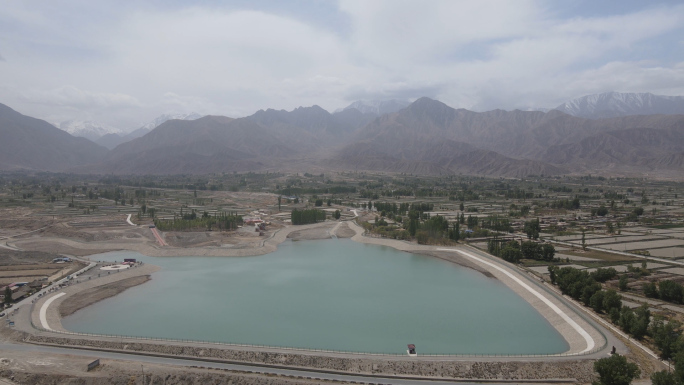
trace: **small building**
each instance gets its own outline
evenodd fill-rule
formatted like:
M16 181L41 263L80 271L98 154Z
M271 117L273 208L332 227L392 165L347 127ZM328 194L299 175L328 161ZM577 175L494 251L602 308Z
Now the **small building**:
M259 224L264 222L261 218L257 217L247 217L243 219L244 224L248 225L252 225Z

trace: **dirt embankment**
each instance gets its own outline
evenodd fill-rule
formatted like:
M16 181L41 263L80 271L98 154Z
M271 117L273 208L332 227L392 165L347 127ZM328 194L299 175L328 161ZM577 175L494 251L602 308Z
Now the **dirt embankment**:
M327 239L331 238L331 232L336 224L332 222L328 223L322 223L317 227L293 231L288 234L287 238L297 241L306 240L310 240Z
M356 232L350 228L346 222L325 222L314 228L293 231L288 234L287 238L297 241L304 240L309 240L328 239L334 236L338 238L350 238L356 234Z
M342 222L338 228L335 233L336 234L338 238L349 238L353 237L356 233L355 231L350 228L346 222Z
M17 251L5 249L0 249L0 266L21 265L48 263L51 263L54 258L61 258L62 255L54 253L35 251L28 252L24 251Z
M151 279L151 275L145 275L141 276L135 276L118 281L84 290L77 295L72 296L61 304L59 308L60 315L64 317L68 316L83 308L100 301L114 296L130 288L144 283Z

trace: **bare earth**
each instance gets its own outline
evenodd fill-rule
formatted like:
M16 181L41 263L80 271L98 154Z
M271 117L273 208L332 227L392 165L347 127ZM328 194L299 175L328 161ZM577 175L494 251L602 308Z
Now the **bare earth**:
M151 275L142 275L123 279L118 281L84 290L79 293L79 295L72 297L69 302L62 303L59 309L60 315L64 317L68 316L83 308L110 297L112 297L130 288L144 283L151 279Z

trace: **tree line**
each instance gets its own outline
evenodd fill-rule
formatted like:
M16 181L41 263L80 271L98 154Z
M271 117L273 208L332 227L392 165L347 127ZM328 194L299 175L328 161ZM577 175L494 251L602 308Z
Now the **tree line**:
M324 221L326 219L326 215L324 211L315 209L306 209L302 210L294 209L291 214L291 220L293 225L301 225L305 224L316 223L320 221Z
M617 325L624 331L636 339L641 340L647 335L653 338L654 343L660 352L661 358L666 360L675 359L675 372L670 374L666 371L654 373L653 378L653 384L682 384L684 380L684 341L681 336L681 324L675 320L666 321L662 316L655 315L651 322L651 314L647 305L643 305L635 310L623 305L619 295L614 289L603 290L600 283L615 277L617 273L613 268L599 269L592 273L570 267L559 268L555 266L549 266L549 272L552 283L557 284L562 293L580 301L598 313L607 314L611 322Z
M529 259L545 261L553 261L555 254L555 247L550 244L543 244L532 241L525 241L520 243L514 240L506 241L495 238L488 240L488 252L491 254L501 258L508 262L515 263L519 262L522 259Z
M243 225L243 217L234 212L226 213L227 212L216 213L212 216L205 212L199 217L194 209L191 213L182 214L178 217L174 214L174 219L155 219L154 223L157 228L162 231L182 231L195 230L210 231L217 230L221 231L236 230L239 226Z

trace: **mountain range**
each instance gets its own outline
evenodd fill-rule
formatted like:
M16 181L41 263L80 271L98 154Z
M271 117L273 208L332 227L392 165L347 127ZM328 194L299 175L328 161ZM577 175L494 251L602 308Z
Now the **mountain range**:
M680 96L670 96L656 95L649 93L630 93L609 92L605 93L584 96L564 103L555 108L555 109L574 116L596 119L634 115L671 114L684 114L684 97Z
M64 171L87 164L92 164L100 162L106 157L107 149L96 144L85 138L75 137L45 121L23 115L0 103L0 170L19 170Z
M83 137L88 139L94 141L105 135L113 134L114 135L119 135L123 133L122 130L102 123L93 121L68 120L54 125L58 128L76 137Z
M111 150L121 144L143 136L145 135L163 123L170 120L194 120L200 118L201 114L193 113L186 114L179 113L175 114L164 114L145 124L131 132L125 134L118 132L111 132L101 136L93 141Z
M198 174L239 171L291 171L346 170L397 172L419 174L460 174L516 177L586 173L621 175L674 175L681 173L684 160L684 115L636 115L595 119L573 116L558 110L540 111L502 111L476 112L453 108L430 98L421 98L407 106L386 114L350 107L331 114L319 106L303 107L290 111L267 109L243 118L234 119L221 116L207 116L193 120L170 119L139 137L108 150L82 138L60 139L61 149L39 154L30 162L31 156L14 158L6 155L0 159L0 167L12 169L20 168L89 173L144 174ZM50 145L58 133L69 136L45 122L24 116L4 106L0 114L2 137L14 138L15 150L33 141L33 147L24 152L33 154ZM56 157L63 151L72 151L79 146L79 155L72 153L65 159L47 165L48 155ZM6 114L14 119L3 120ZM30 140L25 138L30 130Z
M352 103L348 106L342 109L337 109L336 113L347 110L355 109L365 114L383 115L396 112L408 106L410 102L403 100L391 99L393 100L360 100Z

